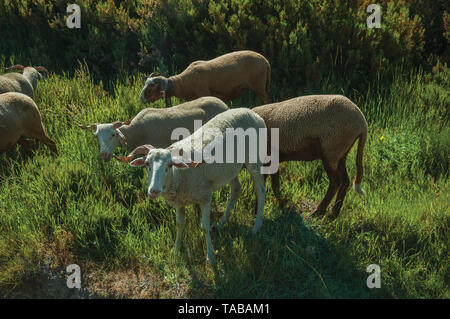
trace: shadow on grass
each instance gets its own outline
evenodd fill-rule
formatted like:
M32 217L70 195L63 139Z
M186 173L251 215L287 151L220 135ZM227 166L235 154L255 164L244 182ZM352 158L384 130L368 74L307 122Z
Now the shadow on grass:
M0 153L0 184L3 179L7 179L14 175L19 175L24 163L45 150L45 152L49 152L47 147L43 144L33 140L35 144L35 148L31 150L25 150L21 145L16 145L4 153Z
M0 183L5 179L7 179L14 175L20 174L20 166L35 155L31 152L25 151L22 147L18 146L20 147L15 147L3 153L0 153Z
M266 217L260 232L253 236L251 227L242 225L231 220L224 228L213 233L213 243L219 251L216 257L217 265L213 266L214 278L214 284L211 292L214 298L373 298L379 297L378 292L367 288L366 281L369 274L357 267L356 259L351 256L349 247L340 247L326 240L305 223L301 212L294 208L287 207L278 209L273 212L274 218ZM202 288L196 278L202 277L195 268L190 267L187 263L194 283L190 296L199 296L199 292Z

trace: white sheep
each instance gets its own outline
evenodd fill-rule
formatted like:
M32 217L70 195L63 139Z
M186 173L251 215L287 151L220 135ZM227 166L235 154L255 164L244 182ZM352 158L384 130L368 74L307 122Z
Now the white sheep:
M314 216L320 216L324 214L333 197L337 192L337 198L332 210L332 217L337 217L341 208L350 183L346 168L346 161L347 155L355 142L359 140L356 159L356 177L354 183L354 187L357 192L363 195L365 194L360 185L363 174L363 151L367 135L367 123L364 116L360 110L354 103L344 96L338 95L312 95L295 98L277 103L260 106L252 109L263 118L268 130L272 128L279 128L279 162L295 160L302 161L310 161L321 159L330 182L326 195L312 214ZM271 176L273 190L279 198L279 177L278 172Z
M271 70L270 65L266 58L260 54L253 51L238 51L223 55L211 60L205 61L196 61L190 64L182 73L168 78L160 76L153 77L153 72L146 80L145 85L141 92L140 98L144 103L153 102L161 98L165 98L166 107L171 106L170 96L174 96L186 100L192 100L204 96L215 96L226 102L238 98L244 94L249 90L255 93L264 104L270 103L268 92L270 85L270 78Z
M0 93L12 92L16 92L25 94L32 98L34 97L34 90L36 89L38 80L44 78L44 74L48 76L48 71L44 67L40 66L36 67L25 67L21 65L15 65L8 68L5 68L5 70L19 70L24 73L19 73L17 72L4 74L0 76Z
M8 93L0 94L0 152L5 152L17 143L21 144L25 149L30 150L31 146L25 138L26 137L35 138L49 147L53 152L57 152L55 142L48 137L42 124L41 115L37 106L33 100L28 96L21 93L10 92Z
M220 221L220 227L226 223L235 205L241 190L238 179L238 175L244 165L248 170L253 180L256 191L257 201L257 217L252 231L256 234L262 225L262 216L264 207L265 193L264 179L260 172L262 162L252 146L257 147L258 142L244 139L245 135L254 129L256 140L260 129L266 129L263 120L255 113L248 109L238 108L219 114L190 136L173 144L167 148L155 148L150 145L144 145L137 148L127 157L114 157L123 162L130 162L135 155L146 155L132 161L130 165L135 167L146 166L148 170L148 195L152 200L162 195L169 204L177 209L177 232L175 249L180 249L184 225L185 206L196 203L201 206L202 216L201 224L206 238L207 250L207 262L214 263L214 251L210 235L210 211L212 195L214 191L219 189L227 184L231 184L231 195L225 212ZM201 162L191 160L193 154L192 149L196 152L205 153L206 148L210 151L215 150L215 156L222 152L224 160L229 156L229 161ZM243 129L236 136L245 142L232 145L235 149L227 148L227 143L234 139L235 135L226 133L228 129Z
M129 151L143 144L150 144L156 147L167 147L172 143L171 136L174 129L179 128L186 128L192 133L194 129L194 120L200 120L205 123L218 114L228 110L227 105L219 99L214 97L203 97L196 100L184 103L174 107L164 109L152 108L147 108L139 112L131 121L102 124L93 124L88 126L80 125L82 129L94 129L100 146L100 154L104 161L109 161L111 158L115 149L119 146L123 146Z

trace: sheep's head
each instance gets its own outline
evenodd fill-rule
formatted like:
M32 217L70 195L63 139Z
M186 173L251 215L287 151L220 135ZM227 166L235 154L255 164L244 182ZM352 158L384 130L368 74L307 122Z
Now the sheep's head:
M11 70L19 71L19 73L30 72L34 73L35 71L38 75L39 79L45 78L49 76L49 72L48 71L45 67L41 66L28 67L24 67L23 65L18 64L16 65L12 65L14 66L4 68L5 71L13 71Z
M168 79L162 76L154 76L153 72L147 79L143 88L140 95L140 98L143 103L153 102L161 98L165 98L165 94L167 90L168 86Z
M83 129L91 129L95 130L94 135L97 136L100 148L100 154L102 158L105 162L110 160L112 156L114 151L121 143L126 144L127 142L125 137L119 129L122 125L126 125L130 124L130 120L125 122L117 122L104 124L100 124L96 123L88 126L78 125Z
M142 145L133 150L127 157L123 157L113 156L118 160L122 162L127 163L134 167L139 167L143 166L147 167L148 173L148 189L147 194L150 199L154 199L160 196L162 192L166 190L167 178L172 172L172 168L175 167L181 169L195 168L202 164L194 162L183 156L183 150L176 148L161 148L157 149L150 145ZM145 156L132 160L137 155L145 155Z

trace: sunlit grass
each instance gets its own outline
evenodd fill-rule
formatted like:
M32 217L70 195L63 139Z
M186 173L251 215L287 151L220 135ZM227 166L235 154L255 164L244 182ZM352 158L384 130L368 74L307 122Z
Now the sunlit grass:
M162 198L151 202L145 195L146 173L114 161L103 163L99 157L97 142L92 133L81 130L77 125L128 119L145 107L138 98L143 79L130 77L116 83L114 91L109 93L92 81L86 68L80 68L74 78L56 75L39 84L35 99L41 111L45 128L58 147L59 156L52 155L43 145L30 157L17 147L0 155L0 292L7 293L36 277L49 259L53 268L64 267L69 263L78 263L83 270L83 282L92 286L99 296L116 296L122 293L129 297L220 297L325 298L428 297L449 298L449 183L448 174L450 130L448 124L449 84L425 80L421 72L395 78L389 86L376 82L367 94L349 90L340 82L325 80L321 93L345 93L359 105L369 121L369 135L364 154L365 172L362 185L368 195L362 198L350 189L339 218L333 222L304 218L324 195L329 182L319 162L282 164L282 194L288 201L282 208L275 200L269 183L262 230L257 236L252 235L255 198L250 177L246 170L241 173L242 194L228 224L224 229L213 233L213 243L218 252L216 268L205 264L206 249L196 208L188 207L183 253L177 257L171 252L176 232L174 211ZM145 287L123 292L121 286L110 286L119 278L112 275L130 276L136 269L152 278ZM377 263L381 267L382 289L366 288L366 266ZM214 194L213 219L219 218L225 207L229 191L227 187ZM249 96L234 102L233 106L256 106L256 100ZM355 173L355 148L350 153L347 164L351 179ZM157 102L152 107L163 107L163 102Z

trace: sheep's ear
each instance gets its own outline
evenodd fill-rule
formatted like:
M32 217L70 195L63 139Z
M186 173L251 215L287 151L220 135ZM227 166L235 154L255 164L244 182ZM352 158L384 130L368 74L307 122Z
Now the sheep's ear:
M181 169L185 169L189 168L189 165L185 162L183 158L176 157L172 157L172 161L169 163L168 167L170 167L174 166Z
M145 165L145 158L143 157L139 157L141 158L138 158L134 160L130 163L130 166L135 167L140 167Z
M204 163L202 161L201 163L190 161L192 160L186 160L185 158L176 156L173 156L171 162L168 167L175 166L178 168L184 169L191 168L196 168L202 164Z
M88 126L82 125L78 125L79 127L86 130L87 129L95 129L96 131L98 123L94 123L96 124L92 124Z
M123 163L129 163L133 158L133 156L125 156L125 157L113 155L114 158L119 161Z
M130 156L143 155L147 155L149 151L156 148L149 144L144 144L146 145L142 145L135 148L129 155Z

